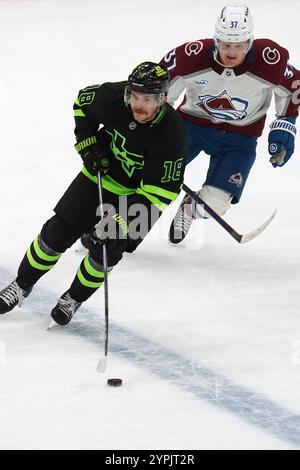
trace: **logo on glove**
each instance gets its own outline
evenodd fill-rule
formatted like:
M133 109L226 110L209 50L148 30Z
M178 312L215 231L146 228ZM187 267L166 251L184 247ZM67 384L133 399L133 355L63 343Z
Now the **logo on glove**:
M271 143L269 146L269 152L272 154L276 154L278 151L278 145L274 143Z
M236 174L232 174L229 179L228 182L235 184L237 187L241 187L243 184L243 178L241 173L240 172Z

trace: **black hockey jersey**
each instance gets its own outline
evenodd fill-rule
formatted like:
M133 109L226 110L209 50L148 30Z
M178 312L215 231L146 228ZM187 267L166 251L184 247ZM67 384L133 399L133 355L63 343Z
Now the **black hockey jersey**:
M124 103L124 90L127 82L119 82L90 86L80 91L77 99L74 104L76 145L76 149L80 151L90 145L96 145L107 153L110 161L110 169L108 174L102 178L102 184L105 189L120 196L125 195L130 197L131 202L145 204L149 207L152 203L161 211L176 198L181 189L185 164L185 130L180 116L170 105L166 104L151 122L141 124L135 121L130 106ZM97 177L91 175L85 167L82 170L86 177L97 183Z

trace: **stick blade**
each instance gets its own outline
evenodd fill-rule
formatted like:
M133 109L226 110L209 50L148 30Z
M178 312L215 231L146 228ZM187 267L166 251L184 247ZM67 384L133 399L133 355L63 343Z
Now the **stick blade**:
M107 365L107 356L104 357L99 360L97 367L97 372L102 373L104 373L106 371Z
M59 325L53 320L51 320L47 328L45 329L48 331L49 331Z
M240 239L240 243L246 243L251 240L253 239L263 232L268 226L274 218L276 214L277 210L275 210L271 216L260 226L247 234L242 235Z

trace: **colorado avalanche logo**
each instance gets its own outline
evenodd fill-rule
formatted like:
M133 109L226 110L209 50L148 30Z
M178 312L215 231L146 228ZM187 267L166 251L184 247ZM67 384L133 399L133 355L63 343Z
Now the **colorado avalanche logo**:
M281 57L281 56L278 50L275 48L266 47L263 51L262 53L264 61L270 65L274 65L278 63L280 61Z
M241 173L240 172L236 174L232 174L228 180L228 182L235 184L237 187L241 187L243 184L243 178Z
M203 45L202 41L195 41L193 42L187 43L185 47L185 52L188 56L195 55L199 54L202 50L203 49Z
M206 113L216 120L223 121L241 120L247 116L248 102L240 98L236 97L231 97L225 90L217 96L207 95L202 96L198 96L200 102L195 104L199 107Z

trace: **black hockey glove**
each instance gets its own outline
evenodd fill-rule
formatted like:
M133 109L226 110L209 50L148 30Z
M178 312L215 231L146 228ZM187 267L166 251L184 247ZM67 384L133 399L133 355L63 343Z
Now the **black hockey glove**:
M81 238L81 243L92 255L93 259L98 259L102 252L99 248L101 246L106 245L107 249L109 265L111 267L117 264L121 259L124 252L131 253L137 248L142 239L131 240L130 235L130 218L127 222L118 214L113 215L108 215L96 225L90 233L86 233ZM98 262L102 263L103 259Z
M109 214L105 217L97 224L95 226L92 232L92 239L94 243L106 244L108 248L114 248L117 244L119 240L126 240L129 232L128 221L126 221L117 213L111 215Z
M102 176L108 173L109 169L109 161L105 152L97 149L87 149L82 155L81 154L85 168L94 176L98 175L97 174L99 170Z
M98 170L103 175L107 174L109 170L109 160L107 155L105 151L101 150L98 144L95 135L84 139L76 143L75 148L80 155L86 168L93 176L97 176Z
M93 259L97 260L103 265L102 250L98 249L105 244L107 249L108 265L111 267L115 266L122 258L123 254L126 250L128 242L128 226L125 220L118 214L108 215L94 227L90 234L85 234L81 239L83 246L88 249Z

